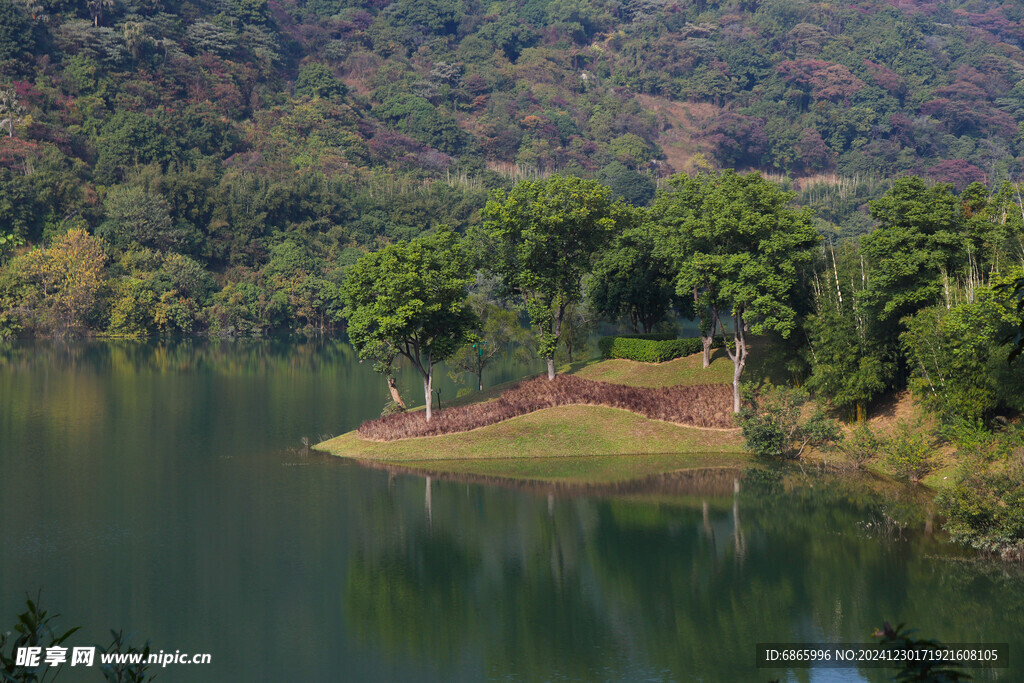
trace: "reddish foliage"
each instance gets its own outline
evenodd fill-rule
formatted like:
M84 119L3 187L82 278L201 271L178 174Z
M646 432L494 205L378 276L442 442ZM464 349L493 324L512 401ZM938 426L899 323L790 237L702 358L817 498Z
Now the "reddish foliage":
M806 170L813 171L820 171L830 169L834 160L832 152L821 137L819 132L812 128L806 128L802 133L800 140L796 143L795 148L800 165Z
M41 148L38 143L8 136L5 130L0 136L0 167L5 168L16 169L20 172L25 172L30 159L36 159Z
M928 171L928 176L939 182L947 182L953 184L958 193L973 182L987 183L987 175L983 170L961 159L943 160Z
M539 377L528 380L505 392L496 400L464 407L453 407L435 413L428 424L421 412L398 413L363 423L357 430L363 438L388 441L404 438L440 435L461 432L489 425L546 408L570 405L601 405L628 410L648 417L691 426L721 428L732 427L732 388L724 385L705 385L656 388L641 388L588 380L572 375L559 375L552 381Z
M969 25L1004 39L1019 40L1022 34L1022 29L1020 22L1010 21L1003 12L1002 8L991 8L983 13L972 13L958 8L952 13Z
M985 91L973 82L962 80L958 80L952 84L935 90L936 97L964 100L970 102L975 102L986 99L987 95Z
M23 104L41 105L44 99L42 93L38 90L34 84L24 81L15 81L13 84L17 99Z
M983 101L964 101L959 99L937 98L922 104L920 108L921 113L938 118L953 134L960 135L973 131L988 131L1005 136L1013 135L1017 130L1016 123L1010 115L991 107Z
M724 165L738 167L744 165L758 166L761 162L761 155L769 148L764 119L741 115L731 112L722 112L707 129L706 137L713 146L716 158Z
M904 79L898 74L887 67L865 59L864 64L871 78L876 85L894 94L903 94L906 88Z
M490 85L484 77L478 74L473 74L463 79L462 84L463 89L470 95L475 97L485 95L489 93L491 89Z
M845 66L815 59L782 61L776 68L785 80L801 86L809 86L813 99L834 101L847 100L866 85Z
M407 158L411 155L421 154L428 150L427 146L399 132L381 128L366 144L375 159L386 162L397 162Z

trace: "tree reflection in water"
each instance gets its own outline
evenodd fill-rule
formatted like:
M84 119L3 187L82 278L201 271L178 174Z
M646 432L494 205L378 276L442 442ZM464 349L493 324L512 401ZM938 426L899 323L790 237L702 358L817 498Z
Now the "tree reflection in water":
M974 598L966 609L960 593L991 590L993 585L968 586L952 578L967 570L950 547L924 530L931 511L912 490L869 477L715 469L677 472L627 483L580 485L515 482L433 472L427 479L427 514L409 499L410 486L423 487L423 479L393 468L388 496L363 498L370 525L360 531L349 564L343 609L364 644L389 656L410 657L443 674L479 667L489 675L536 678L700 678L704 680L768 680L779 675L753 669L755 643L770 641L869 641L872 628L886 618L907 621L948 642L978 640L977 624L986 623L987 632L1017 633L1020 619ZM881 514L907 522L903 535L865 534L862 523ZM888 680L885 670L864 670L864 680Z

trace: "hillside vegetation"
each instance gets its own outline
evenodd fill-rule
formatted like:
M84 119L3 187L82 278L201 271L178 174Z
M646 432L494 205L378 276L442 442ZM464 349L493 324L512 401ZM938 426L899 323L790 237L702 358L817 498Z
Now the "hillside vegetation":
M663 177L713 167L758 168L798 190L796 201L817 208L818 229L854 236L872 228L865 201L882 195L898 174L914 173L961 188L976 180L993 186L1019 173L1024 145L1024 7L1012 1L846 2L669 0L476 2L472 0L307 1L0 0L0 335L90 332L135 336L194 334L261 335L283 330L327 330L341 323L338 290L347 269L363 252L412 238L442 223L461 231L477 222L489 190L555 171L599 179L630 203L646 205ZM52 302L53 284L65 278L77 285ZM41 246L34 257L11 260L21 251Z

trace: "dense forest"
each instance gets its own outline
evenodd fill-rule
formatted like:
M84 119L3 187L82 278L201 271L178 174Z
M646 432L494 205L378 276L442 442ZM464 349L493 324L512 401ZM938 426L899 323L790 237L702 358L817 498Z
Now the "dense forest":
M629 204L645 206L670 175L730 168L763 171L814 210L814 227L837 240L867 234L879 221L867 208L904 173L951 184L958 192L977 182L995 191L1018 176L1024 156L1024 7L996 0L811 3L798 0L680 0L476 2L472 0L309 1L0 0L0 336L94 333L134 336L205 334L235 336L332 329L342 324L340 294L346 271L362 254L447 224L461 234L480 221L489 191L555 172L599 180Z

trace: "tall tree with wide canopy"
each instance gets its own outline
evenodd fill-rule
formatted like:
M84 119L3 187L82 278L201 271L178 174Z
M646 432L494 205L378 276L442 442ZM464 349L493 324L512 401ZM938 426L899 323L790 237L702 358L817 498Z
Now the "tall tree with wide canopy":
M431 420L433 366L451 356L464 341L476 318L467 303L467 289L472 279L472 266L458 236L443 225L434 234L405 243L395 244L362 256L348 273L341 292L350 340L362 358L379 361L383 354L396 353L407 358L423 377L427 421Z
M493 244L492 260L487 266L502 278L503 287L511 294L522 296L530 319L538 334L538 355L546 360L549 380L555 377L554 359L566 314L570 307L582 299L582 278L590 271L594 258L609 239L623 207L612 200L610 189L595 181L569 176L554 175L545 180L520 182L510 191L494 191L484 210L485 228Z
M750 351L748 335L776 332L786 339L796 326L796 313L792 304L800 264L809 260L820 237L809 222L809 209L794 210L789 204L793 196L757 173L742 175L728 170L720 175L700 175L694 178L676 177L673 191L681 193L675 215L670 210L667 233L672 241L678 270L676 291L681 294L703 291L707 300L717 303L711 308L721 329L721 311L727 310L731 313L732 343L727 351L733 363L734 412L739 413L741 403L739 385Z
M659 192L649 214L649 223L655 227L655 257L669 264L670 279L679 303L687 302L686 308L698 319L703 349L702 355L704 368L709 367L713 341L718 322L717 310L721 307L717 299L716 272L712 269L705 269L700 277L690 278L688 285L679 280L680 266L692 247L691 225L702 210L704 183L710 176L700 175L692 179L682 173L668 179L668 190Z
M627 318L634 332L652 332L655 325L664 320L672 305L675 292L672 269L668 259L658 250L655 238L656 227L645 220L643 209L632 209L633 219L629 225L617 233L608 248L603 250L595 265L594 276L589 283L590 299L595 310L603 317L613 322L621 318Z
M879 222L878 229L861 239L861 248L869 267L868 285L861 298L883 328L881 335L895 345L902 318L939 301L944 287L943 274L952 277L967 269L967 230L963 201L952 192L952 186L946 184L928 185L919 177L903 177L896 181L893 188L883 197L870 203L871 216Z

